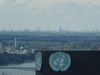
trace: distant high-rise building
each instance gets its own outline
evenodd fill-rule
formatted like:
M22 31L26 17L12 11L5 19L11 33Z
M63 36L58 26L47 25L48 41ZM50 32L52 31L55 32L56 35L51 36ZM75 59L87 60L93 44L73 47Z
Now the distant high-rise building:
M5 27L3 30L4 31L6 31Z
M96 27L96 31L97 33L97 29Z
M62 31L61 27L60 26L59 31Z
M39 31L39 27L38 25L37 31Z

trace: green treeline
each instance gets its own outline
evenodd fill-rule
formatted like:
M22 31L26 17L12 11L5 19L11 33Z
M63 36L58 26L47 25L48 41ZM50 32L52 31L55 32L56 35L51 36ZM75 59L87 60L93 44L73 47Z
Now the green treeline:
M23 62L30 61L34 61L34 54L30 53L31 54L20 54L22 55L14 54L9 54L5 52L3 53L1 53L0 56L0 65L14 64L25 63Z
M18 48L22 47L28 49L29 50L33 48L34 49L44 50L48 50L49 49L49 45L51 50L56 50L60 49L62 50L65 49L63 50L70 49L83 49L81 50L86 49L92 49L90 50L95 49L97 50L98 48L100 51L100 42L85 42L81 41L77 42L79 41L71 42L55 42L41 41L17 41L17 46ZM2 44L10 47L13 46L14 46L14 41L5 41L7 42L3 42Z
M32 34L28 33L27 35L25 34L20 34L22 33L18 34L4 34L0 35L0 41L10 40L14 40L15 36L17 39L17 40L22 41L48 41L50 38L51 42L71 42L78 41L91 42L100 42L100 34L96 35L97 34L93 34L89 35L90 34L87 35L83 34L85 35L78 34L80 35L73 35L75 34L69 35L65 34L67 35L60 35L54 34L56 35L51 34L43 35L40 33L40 36L38 33ZM38 35L35 35L36 34Z

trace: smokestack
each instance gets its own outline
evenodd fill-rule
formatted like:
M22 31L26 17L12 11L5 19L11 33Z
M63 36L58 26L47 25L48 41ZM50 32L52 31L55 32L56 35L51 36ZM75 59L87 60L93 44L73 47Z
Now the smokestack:
M15 49L16 47L16 36L15 38Z

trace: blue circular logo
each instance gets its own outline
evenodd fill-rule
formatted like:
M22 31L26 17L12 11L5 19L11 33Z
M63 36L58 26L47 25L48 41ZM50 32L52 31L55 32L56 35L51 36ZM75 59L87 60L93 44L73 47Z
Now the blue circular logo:
M35 58L35 64L36 70L39 70L40 72L42 65L42 53L40 51L36 53Z
M55 71L65 71L69 68L71 63L71 59L69 55L70 54L68 54L64 52L56 52L52 54L51 55L49 59L49 64L51 68Z

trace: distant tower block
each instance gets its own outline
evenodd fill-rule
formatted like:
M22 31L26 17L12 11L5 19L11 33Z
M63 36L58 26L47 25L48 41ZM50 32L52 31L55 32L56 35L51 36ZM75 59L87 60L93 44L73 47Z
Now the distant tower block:
M35 56L35 61L36 71L36 75L100 75L100 51L85 51L87 50L83 51L84 50L79 51L73 50L74 51L66 50L58 50L60 51L56 50L37 50Z
M62 30L60 26L59 30L61 33Z
M96 31L97 33L97 29L96 27Z
M37 31L39 31L39 27L38 25Z

